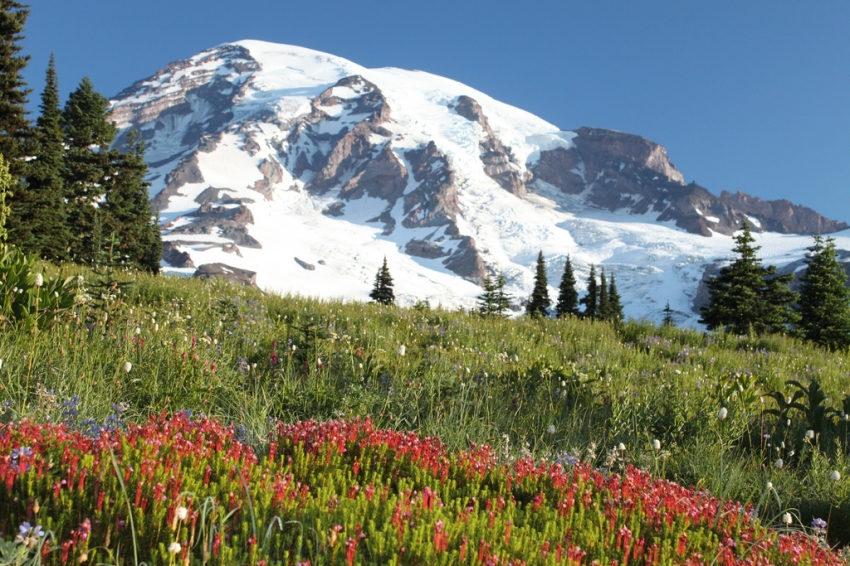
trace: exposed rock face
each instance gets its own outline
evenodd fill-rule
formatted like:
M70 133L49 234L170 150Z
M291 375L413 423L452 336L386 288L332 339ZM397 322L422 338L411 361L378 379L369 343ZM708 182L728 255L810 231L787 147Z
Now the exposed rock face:
M427 240L422 240L412 239L405 245L405 253L412 256L430 259L435 259L447 255L446 251L437 243Z
M171 241L163 242L163 250L162 259L170 265L179 268L196 267L190 256L187 252L179 250L178 243Z
M482 283L487 274L487 270L485 265L478 252L474 239L468 236L462 236L460 244L456 248L454 253L442 262L447 268L464 278L478 284Z
M377 156L366 162L365 166L360 170L343 186L341 193L342 198L353 199L358 198L365 193L371 197L387 200L391 204L401 197L407 185L408 175L406 168L392 150L392 144L390 140L383 145Z
M484 135L479 145L481 152L480 156L485 173L494 180L503 188L516 196L522 196L526 191L522 169L512 158L510 148L504 146L500 139L494 134L484 113L479 103L471 97L463 95L457 99L454 109L457 113L467 119L481 125Z
M175 168L166 177L166 187L156 195L152 201L152 205L155 210L161 211L166 209L170 198L178 194L179 189L187 184L194 183L204 183L204 178L200 169L197 154L193 153L192 155L181 160Z
M202 279L217 278L221 278L235 284L247 285L257 287L256 278L256 272L233 267L222 263L212 263L199 266L193 276Z
M419 185L415 189L404 196L404 219L401 224L407 228L434 227L453 224L460 212L455 175L449 166L446 158L437 148L436 144L431 140L426 147L406 152L405 157L410 164L414 179Z
M749 221L754 231L770 230L785 233L822 233L844 229L846 224L829 220L809 209L783 201L763 201L741 193L734 195L724 192L719 198L695 183L685 185L681 174L669 160L663 147L639 136L595 128L580 128L573 139L573 147L542 151L531 168L535 179L543 181L569 195L584 194L587 203L612 211L618 210L632 214L654 214L657 221L674 221L677 226L689 232L709 236L715 233L730 235L741 228L743 222ZM750 222L749 217L755 218L757 223Z
M739 191L734 194L722 190L720 197L721 200L758 219L764 229L782 233L814 234L835 232L849 228L847 223L828 219L811 209L803 206L795 205L785 199L779 200L767 201L751 196Z
M309 263L300 259L297 257L293 258L297 264L306 270L310 271L314 271L316 269L315 265Z
M248 207L241 204L236 206L228 205L215 206L208 202L195 211L185 216L194 219L189 223L180 225L168 232L169 235L214 234L232 240L235 245L251 248L262 248L261 243L247 233L246 225L254 223L253 215Z
M152 152L156 153L160 139L154 138L154 132L173 132L171 143L186 148L191 147L198 143L205 134L217 134L223 126L233 119L232 108L237 97L242 94L253 73L261 68L259 63L251 57L247 49L236 45L224 45L203 52L189 59L172 63L148 79L137 82L114 97L120 102L112 106L112 119L119 128L127 132L134 128L140 128L144 139L152 139ZM116 140L116 145L120 147L125 140L123 136ZM153 93L160 96L146 96Z
M275 184L280 183L283 179L283 168L277 160L272 158L265 158L259 166L259 170L264 177L257 181L252 188L264 196L266 200L273 200L273 188Z

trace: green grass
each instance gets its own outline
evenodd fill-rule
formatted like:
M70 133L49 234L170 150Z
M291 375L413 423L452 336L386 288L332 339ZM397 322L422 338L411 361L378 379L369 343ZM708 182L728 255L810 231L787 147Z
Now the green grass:
M187 410L244 426L244 438L262 453L274 421L325 420L370 416L376 427L412 431L440 438L451 450L487 443L507 459L522 454L551 459L572 456L620 472L628 462L684 484L706 488L718 496L761 504L762 517L778 517L788 509L806 526L815 517L830 519L830 542L850 543L850 467L847 460L850 423L840 415L850 409L850 362L846 353L830 353L788 337L744 337L659 327L649 322L631 322L620 327L580 320L481 319L478 315L434 309L406 309L348 302L268 295L222 282L123 274L131 284L109 301L94 300L78 307L73 316L50 325L7 326L0 331L0 400L3 420L67 421L81 428L122 420L139 422L157 414ZM808 388L813 380L822 387L826 400L800 398L781 416L765 412L779 408L769 393L792 397L791 379ZM728 418L718 420L720 406L727 406ZM95 280L93 273L77 270L88 282ZM838 482L828 480L833 469L842 475ZM804 438L809 429L818 431L814 439ZM767 482L775 487L765 499Z

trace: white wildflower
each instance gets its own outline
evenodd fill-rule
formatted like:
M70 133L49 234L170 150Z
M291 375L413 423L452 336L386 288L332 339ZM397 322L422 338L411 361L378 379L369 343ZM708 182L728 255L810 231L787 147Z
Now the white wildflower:
M123 369L125 373L129 373L131 371L132 367L132 363L128 361L124 363Z
M806 431L805 435L805 439L810 440L814 439L815 435L814 431L810 429Z
M551 424L547 427L547 431L550 435L554 435L556 431L555 425Z
M621 452L626 450L626 446L622 442L618 444L618 450L621 451Z
M398 349L398 355L401 356L405 356L406 350L406 346L403 344L401 344Z
M841 477L840 473L836 470L830 474L829 478L830 480L835 482L840 481Z
M168 548L168 552L172 554L176 554L180 552L181 551L181 547L180 543L175 541L170 544Z
M766 489L768 490L772 490L774 487L772 483L773 482L768 481L766 485Z
M141 330L140 327L137 326L134 331L134 332L136 335L140 335L141 334Z
M178 520L183 521L187 519L188 515L188 510L187 508L182 506L178 506L175 512L175 514Z
M790 525L793 521L791 514L787 512L783 514L782 518L782 522L787 525Z
M783 458L780 458L776 460L775 465L776 468L781 470L784 466L784 461L781 459Z
M41 273L39 273L35 275L34 285L37 287L42 287L44 282L44 281L43 277Z
M721 407L721 408L718 412L718 417L720 420L724 420L728 415L728 411L726 407Z
M652 444L655 451L660 450L661 446L661 444L660 440L656 439L654 439Z

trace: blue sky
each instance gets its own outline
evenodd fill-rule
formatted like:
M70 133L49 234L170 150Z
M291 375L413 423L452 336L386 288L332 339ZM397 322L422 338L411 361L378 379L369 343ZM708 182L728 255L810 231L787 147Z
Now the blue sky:
M87 74L101 94L111 96L169 63L221 43L248 38L298 45L332 53L367 67L393 66L419 69L454 79L535 114L566 130L591 125L637 134L662 144L688 182L694 180L715 193L741 190L766 199L782 198L809 206L830 217L850 222L850 2L842 0L796 1L572 0L457 0L421 2L373 0L143 0L39 0L33 3L22 46L32 59L25 75L33 90L30 106L35 113L50 52L55 51L61 91L65 97Z

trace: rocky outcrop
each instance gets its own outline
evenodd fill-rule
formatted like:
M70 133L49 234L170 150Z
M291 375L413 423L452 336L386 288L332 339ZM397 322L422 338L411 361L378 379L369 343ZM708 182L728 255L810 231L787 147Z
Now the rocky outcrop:
M225 205L215 206L211 203L206 203L194 212L188 214L185 216L192 219L191 223L179 224L167 234L172 235L196 235L200 234L215 235L228 239L238 246L253 248L261 248L261 243L247 233L247 224L253 224L253 216L249 208L243 204L235 205ZM172 223L177 224L176 220Z
M505 146L492 130L486 117L479 103L471 97L463 95L458 97L453 109L461 116L480 125L484 134L479 142L480 156L485 173L503 188L516 196L521 196L526 192L525 181L522 168L512 158L510 148Z
M299 257L294 257L295 262L304 269L310 271L315 271L316 268L314 264L311 264L298 258Z
M252 189L263 195L266 200L273 200L273 189L275 185L283 180L284 169L276 159L270 157L263 160L258 168L263 177L261 180L256 181Z
M709 236L715 233L730 235L741 228L743 222L750 221L754 231L770 230L784 233L812 233L842 230L848 225L827 219L807 208L794 205L786 201L764 201L742 193L734 195L724 192L719 198L697 183L685 185L681 174L670 161L664 147L639 136L595 128L579 128L572 139L572 147L541 151L538 160L530 166L535 179L553 186L566 195L584 195L585 203L612 211L620 211L631 214L653 214L657 221L673 221L679 227L689 232Z
M166 241L163 244L163 248L162 259L174 268L184 268L195 267L195 265L191 258L190 254L184 251L180 251L178 242Z
M462 236L458 245L452 255L443 261L443 264L450 270L464 278L477 284L482 284L487 274L487 269L477 249L474 239L469 236Z
M187 184L204 183L204 177L199 167L199 163L197 153L194 153L190 156L183 158L173 170L165 178L166 186L152 200L152 206L154 210L161 211L166 209L170 198L177 195L180 188Z
M434 259L446 256L447 252L437 243L427 240L422 240L412 239L405 244L405 252L407 255L429 259Z
M438 149L432 140L423 148L408 151L404 155L410 165L414 180L419 184L415 189L404 196L404 204L402 225L408 228L437 227L453 224L460 211L455 175L449 166L446 158Z
M193 276L201 279L220 278L224 279L234 284L257 287L256 278L256 272L238 268L221 263L211 263L199 266Z
M244 92L253 72L260 69L259 63L250 56L246 48L235 45L224 45L203 52L189 59L172 63L148 79L137 82L117 95L111 108L112 112L111 118L124 133L116 141L116 146L121 147L125 141L124 137L134 127L142 130L143 139L150 139L155 131L173 132L174 136L170 141L186 148L196 145L205 134L217 134L233 119L232 108L236 99ZM158 143L154 141L151 150L156 153ZM144 102L129 102L137 99Z
M720 200L757 219L764 229L782 233L815 234L822 234L840 231L850 227L847 223L827 219L812 209L802 206L793 204L785 199L780 200L766 201L739 191L734 194L727 191L721 191Z
M392 205L397 199L401 197L407 185L408 175L406 168L393 151L391 141L387 141L383 146L377 156L366 162L365 166L350 179L342 188L341 197L348 199L355 199L361 197L364 193L371 197L387 200Z

